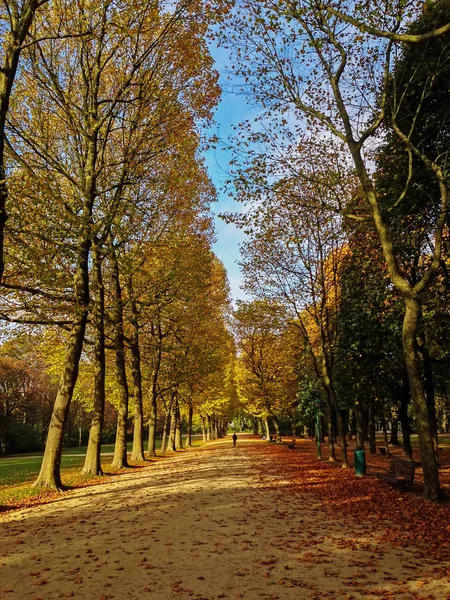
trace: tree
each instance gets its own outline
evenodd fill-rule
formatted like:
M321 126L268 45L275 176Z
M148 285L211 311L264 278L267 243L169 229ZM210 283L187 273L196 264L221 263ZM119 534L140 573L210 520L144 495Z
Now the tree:
M281 435L278 421L279 417L289 414L296 397L294 366L288 351L286 332L288 325L282 305L266 300L256 300L252 302L239 302L234 315L236 323L235 327L238 340L239 362L241 366L238 372L240 394L245 398L246 412L266 420L271 417L276 431L277 442L281 444ZM290 384L294 379L294 385Z
M228 36L236 50L235 71L243 80L242 88L266 110L265 116L279 115L285 130L288 125L299 135L293 134L292 156L302 149L297 143L300 132L309 129L316 140L333 136L347 153L347 161L351 161L363 193L367 211L353 216L358 219L370 218L375 226L391 281L402 299L405 311L402 336L404 356L416 418L425 483L424 496L436 502L441 496L432 435L422 381L416 343L421 298L429 287L440 265L444 230L447 219L447 189L445 154L438 157L428 156L412 136L423 102L419 102L409 129L397 117L405 94L391 92L391 72L403 51L392 36L373 38L380 31L394 32L407 28L421 13L422 3L416 2L394 8L387 2L376 10L367 12L364 4L345 4L346 19L319 4L306 0L302 2L275 4L269 2L249 3L244 11L231 11L230 22L235 35ZM425 166L440 193L436 201L436 217L429 235L429 245L423 249L421 275L413 282L401 268L399 257L394 248L391 217L384 212L372 170L371 153L382 124L388 117L400 143L410 157L414 156ZM428 95L435 79L431 72L420 92L422 99ZM335 201L334 207L345 213L345 206ZM388 111L388 100L394 98L395 107ZM311 177L311 173L302 168L304 177ZM357 26L361 21L366 25L363 31ZM291 161L292 173L296 168L295 161ZM253 60L245 60L251 55Z
M8 146L5 130L6 121L14 83L19 65L20 57L31 29L35 20L36 15L41 7L47 4L48 0L26 0L20 3L15 0L6 0L2 5L0 11L2 43L2 52L0 74L0 282L3 276L4 266L4 228L8 218L6 203L8 198L7 177L7 170L5 156Z
M151 2L136 8L100 3L86 11L84 6L76 6L62 27L81 32L90 29L90 35L55 41L52 28L57 19L40 24L43 39L29 50L27 72L23 72L18 89L21 105L29 109L11 116L9 128L16 150L14 158L19 188L26 183L29 190L24 198L33 197L44 214L42 196L56 200L49 218L54 221L59 249L67 249L69 256L59 256L57 284L64 280L66 312L63 324L71 330L60 386L38 485L60 488L59 466L63 430L77 377L89 310L89 261L93 239L98 231L108 227L118 215L117 208L135 185L135 198L140 196L138 173L144 170L150 147L136 146L143 139L152 140L151 153L159 152L164 141L175 134L167 127L171 117L183 115L182 130L193 129L196 119L207 118L216 99L211 61L202 41L205 27L199 25L199 5L191 0L172 6ZM37 298L47 295L35 282L43 279L40 272L26 270L23 259L19 272L23 279L17 285L18 271L9 272L9 287ZM31 222L40 241L39 254L51 264L48 249L55 246L53 234L42 234L42 223ZM183 62L182 51L188 41L199 40L188 61ZM159 84L164 93L155 95L155 87L145 85L161 73ZM213 84L207 99L200 107L205 82ZM157 110L157 123L148 119L150 107ZM25 257L30 257L30 245L28 239L25 243ZM30 281L28 273L34 278L33 285L23 284ZM51 277L44 284L55 285ZM148 133L157 125L152 137ZM131 172L136 179L127 179ZM171 78L173 86L166 87Z

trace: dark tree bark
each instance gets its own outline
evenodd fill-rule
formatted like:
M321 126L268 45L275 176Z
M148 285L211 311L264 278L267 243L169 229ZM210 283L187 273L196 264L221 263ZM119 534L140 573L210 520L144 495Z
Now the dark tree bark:
M176 406L175 415L176 415L175 438L175 449L178 450L183 448L182 440L181 421L181 417L179 403L177 399Z
M356 449L364 449L364 428L363 417L361 408L361 404L359 401L355 403L355 408L356 430Z
M193 409L192 400L189 404L188 415L187 433L186 446L188 447L192 447L192 437L193 415Z
M380 413L380 420L382 428L383 434L384 445L387 458L388 457L390 457L389 443L388 438L387 430L386 421L385 417L382 411Z
M170 428L171 410L172 409L168 408L165 413L164 420L162 438L161 447L161 451L160 449L161 454L165 454L167 447L167 441L169 433Z
M167 449L169 451L176 451L175 442L177 420L176 415L176 406L175 393L172 398L170 413L170 424Z
M277 444L281 444L282 442L279 426L277 418L272 416L272 420L274 427L275 431L276 441Z
M376 454L376 441L375 418L375 414L374 407L371 405L368 412L368 430L369 446L369 450L370 454Z
M429 420L433 441L433 445L438 466L439 466L439 452L438 429L435 396L433 372L431 358L426 345L425 335L422 331L419 337L420 341L419 349L422 356L423 364L425 397L429 415Z
M406 458L412 459L411 430L410 420L408 414L408 407L411 400L409 384L409 380L405 377L402 385L400 397L400 405L398 413L399 418L402 428L402 445L403 453Z
M205 418L202 414L201 418L202 436L203 442L206 443L207 439L206 431Z
M162 330L160 321L158 321L157 332L158 336L157 341L157 348L155 360L153 367L152 377L151 398L150 416L149 423L148 454L150 456L156 456L156 434L157 412L158 381L162 358L162 342L164 337Z
M105 352L104 313L104 289L101 262L98 245L94 243L92 248L94 281L94 297L95 297L92 317L94 329L94 406L85 461L82 473L88 476L96 476L104 474L101 467L101 440L103 424L105 404L105 377L106 373Z
M420 368L420 363L417 351L416 333L421 312L419 303L414 297L404 298L405 310L402 333L405 365L407 370L418 433L421 459L424 477L424 495L428 500L439 501L442 496L439 480L438 468L429 411L424 393Z
M137 462L142 462L145 460L144 455L144 435L143 412L142 385L141 364L141 360L139 340L139 316L134 295L132 278L130 275L127 285L130 303L131 322L132 330L130 345L131 357L132 393L134 404L134 424L133 443L131 460Z
M329 452L329 462L336 462L336 456L333 435L332 411L331 407L327 404L325 409L327 424L327 432Z
M389 443L394 446L400 446L400 444L398 436L398 418L396 417L392 417L391 434Z
M116 380L119 393L119 404L117 422L115 447L112 468L117 469L128 467L127 448L127 427L129 394L126 374L124 332L123 325L123 305L122 290L119 277L119 268L115 249L112 242L111 247L111 255L112 265L111 276L113 285L114 295L113 321L114 325L114 346L116 369Z

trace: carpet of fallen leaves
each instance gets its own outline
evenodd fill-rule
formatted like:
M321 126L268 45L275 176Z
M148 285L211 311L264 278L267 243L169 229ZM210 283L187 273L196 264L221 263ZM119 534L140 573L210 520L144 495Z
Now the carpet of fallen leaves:
M269 479L276 472L279 483L289 492L313 495L322 509L335 518L355 520L366 527L368 532L386 528L381 541L401 547L407 547L412 543L420 545L427 556L441 562L450 560L450 500L437 505L422 498L423 486L423 477L421 469L417 469L413 491L403 492L372 475L376 472L386 472L388 468L388 458L366 453L367 477L356 477L353 468L343 469L340 462L329 463L325 449L323 461L318 459L316 445L307 440L298 440L294 450L287 449L287 445L274 445L250 446L248 450L253 454L255 461L261 462L260 468L265 469ZM440 478L443 490L450 498L450 450L442 451ZM349 458L352 467L353 448L349 448ZM401 456L401 449L396 449L393 455Z
M344 469L326 460L318 461L315 444L307 440L297 440L296 448L264 442L251 435L239 435L237 447L233 449L230 438L155 460L149 469L130 469L123 475L89 480L96 488L72 490L48 505L2 515L0 596L13 600L56 600L65 597L93 600L151 597L161 600L208 600L241 598L251 600L450 600L450 504L435 505L423 499L420 468L414 489L406 494L369 475L387 469L388 458L366 454L369 477L357 478L352 468ZM441 477L445 490L450 493L448 456L443 456ZM50 499L41 497L42 505Z

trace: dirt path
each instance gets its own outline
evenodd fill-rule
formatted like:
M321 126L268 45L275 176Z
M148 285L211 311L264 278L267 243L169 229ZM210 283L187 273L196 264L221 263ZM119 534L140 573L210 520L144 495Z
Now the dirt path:
M111 483L75 491L52 504L0 515L0 598L7 600L50 600L70 597L90 600L151 598L156 600L257 599L309 600L374 598L399 600L417 598L450 599L450 583L435 563L419 558L415 548L398 548L379 543L377 531L370 534L357 523L327 518L312 498L284 484L286 475L276 474L276 463L268 464L270 453L259 459L253 443L240 440L234 450L230 441L164 459L143 470L116 478Z

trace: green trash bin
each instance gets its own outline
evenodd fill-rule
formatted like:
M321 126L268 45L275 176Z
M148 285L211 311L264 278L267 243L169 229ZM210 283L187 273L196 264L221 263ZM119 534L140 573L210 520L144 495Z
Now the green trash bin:
M366 476L366 468L365 451L362 449L358 449L354 451L354 459L355 475L362 477Z

